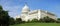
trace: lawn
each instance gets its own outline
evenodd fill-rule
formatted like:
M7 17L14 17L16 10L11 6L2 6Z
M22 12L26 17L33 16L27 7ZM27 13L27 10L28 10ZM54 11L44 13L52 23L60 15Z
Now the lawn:
M23 23L25 24L21 24L9 25L12 26L60 26L60 23Z

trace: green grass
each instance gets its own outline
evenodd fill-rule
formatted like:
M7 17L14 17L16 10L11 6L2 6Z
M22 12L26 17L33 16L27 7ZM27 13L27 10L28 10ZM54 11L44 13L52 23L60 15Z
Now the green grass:
M60 23L23 23L25 24L21 24L9 25L12 26L60 26Z

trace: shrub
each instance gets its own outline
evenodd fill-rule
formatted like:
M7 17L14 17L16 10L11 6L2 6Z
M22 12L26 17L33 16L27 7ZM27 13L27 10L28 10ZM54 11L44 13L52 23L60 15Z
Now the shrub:
M57 21L47 16L45 17L40 19L40 22L50 23L51 22L55 22Z
M39 22L38 19L34 19L30 22Z
M15 23L19 24L22 23L22 19L21 18L17 18Z

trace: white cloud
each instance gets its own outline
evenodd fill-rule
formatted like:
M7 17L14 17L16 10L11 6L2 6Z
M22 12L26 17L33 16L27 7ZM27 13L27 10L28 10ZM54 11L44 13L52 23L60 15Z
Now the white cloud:
M13 17L20 14L21 10L21 6L22 5L16 4L20 2L14 3L16 2L12 2L15 0L0 0L0 3L3 7L3 9L9 11L9 15L12 17ZM21 0L18 0L19 1ZM17 0L16 0L16 1L17 1Z
M19 6L12 6L10 7L9 5L8 7L4 7L4 11L5 10L9 11L9 15L12 17L16 16L16 15L20 14L21 10L21 7Z

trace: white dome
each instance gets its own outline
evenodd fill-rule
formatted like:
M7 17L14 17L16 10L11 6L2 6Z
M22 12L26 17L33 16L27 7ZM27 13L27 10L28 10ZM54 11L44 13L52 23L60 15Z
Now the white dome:
M26 12L30 11L28 6L25 4L26 5L22 8L22 12Z

